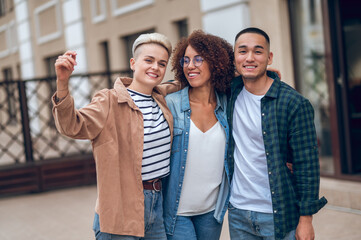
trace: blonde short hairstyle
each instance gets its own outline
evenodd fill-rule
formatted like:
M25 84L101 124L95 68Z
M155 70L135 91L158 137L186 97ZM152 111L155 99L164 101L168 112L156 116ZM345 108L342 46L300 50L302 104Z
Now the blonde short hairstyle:
M171 43L168 38L164 35L159 33L150 33L148 34L142 34L135 40L133 44L132 50L133 58L135 55L135 51L140 45L145 44L153 43L158 44L165 48L167 50L168 54L168 59L171 55L172 51L172 47Z

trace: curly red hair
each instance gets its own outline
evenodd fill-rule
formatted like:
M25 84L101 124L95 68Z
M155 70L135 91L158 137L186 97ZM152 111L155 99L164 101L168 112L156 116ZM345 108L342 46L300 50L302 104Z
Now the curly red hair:
M215 90L224 93L229 86L231 80L234 76L234 55L232 46L224 39L214 35L206 33L201 30L194 30L188 38L184 38L180 40L173 52L172 63L172 70L175 76L175 79L182 82L182 85L188 86L189 84L184 73L183 68L180 64L180 61L184 56L187 47L190 46L196 50L201 57L208 63L211 74L210 81Z

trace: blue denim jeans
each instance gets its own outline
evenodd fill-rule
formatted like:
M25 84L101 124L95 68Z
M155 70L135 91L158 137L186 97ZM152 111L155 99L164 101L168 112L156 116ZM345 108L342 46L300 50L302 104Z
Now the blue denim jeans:
M250 240L275 240L274 231L274 221L272 213L263 213L245 210L238 209L229 204L228 214L229 228L230 236L232 240L241 240L245 239ZM284 240L295 240L295 229L287 234Z
M221 234L222 224L218 223L214 217L214 211L205 214L187 217L188 216L177 216L175 227L173 235L167 235L168 239L169 240L218 240Z
M133 236L118 235L106 233L100 231L99 216L100 215L96 214L95 215L93 226L93 229L95 233L96 240L137 240L141 239L148 240L154 239L155 240L167 240L163 219L163 204L162 191L158 192L151 190L144 190L144 204L145 210L144 214L145 230L145 237L141 238Z

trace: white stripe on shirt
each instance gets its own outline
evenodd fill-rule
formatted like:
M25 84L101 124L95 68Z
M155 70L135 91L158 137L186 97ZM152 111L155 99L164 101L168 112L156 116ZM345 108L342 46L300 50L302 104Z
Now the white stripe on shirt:
M150 180L167 176L169 174L170 166L170 143L171 143L169 126L161 110L156 102L151 95L142 94L133 90L127 89L134 102L143 114L144 132L143 157L142 164L142 177L143 181Z

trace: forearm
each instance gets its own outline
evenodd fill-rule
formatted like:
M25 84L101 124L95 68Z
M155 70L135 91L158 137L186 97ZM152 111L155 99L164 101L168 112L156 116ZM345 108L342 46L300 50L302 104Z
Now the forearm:
M313 215L306 215L304 216L300 216L299 224L300 223L305 223L309 224L310 222L312 225Z
M300 216L299 221L299 223L296 230L296 239L299 240L313 240L315 237L314 229L312 223L312 219L313 219L312 215L309 215L305 216Z
M327 201L324 199L319 199L319 192L320 170L318 155L317 139L314 124L314 117L312 105L307 101L303 101L297 108L297 110L294 115L291 123L292 129L291 129L289 145L291 149L292 154L293 172L293 176L295 180L295 191L297 192L299 209L300 215L311 215L316 213L320 208L324 206Z
M69 80L70 76L74 70L74 66L77 64L76 61L76 55L77 55L75 51L68 51L62 55L58 57L55 63L55 69L57 77L57 88L56 97L59 99L63 99L67 95L69 91L68 88Z
M84 124L82 120L83 118L78 118L78 110L76 110L74 106L74 102L73 98L69 95L62 98L58 98L57 93L55 93L52 99L54 106L52 111L56 127L59 132L64 135L73 138L80 138L85 139L85 136L81 137L83 131L81 126Z
M69 137L79 139L91 139L95 138L105 125L107 117L109 113L109 102L108 97L106 91L101 91L96 94L91 103L84 107L79 110L75 109L74 102L73 98L69 95L65 97L62 102L58 104L54 104L53 110L53 114L55 121L56 126L59 132ZM55 101L55 94L52 100Z
M64 81L59 81L57 78L57 90L56 95L58 99L63 99L68 95L69 91L68 86L68 81L70 80Z

